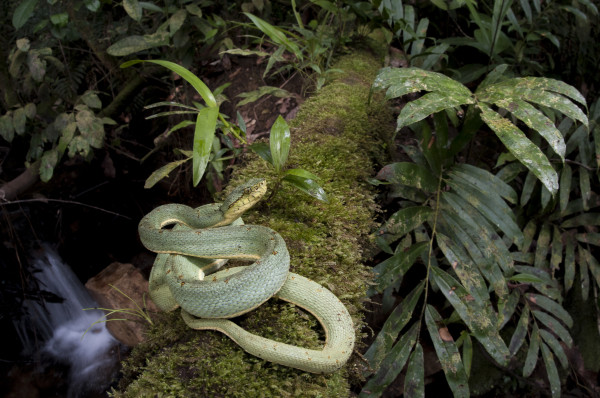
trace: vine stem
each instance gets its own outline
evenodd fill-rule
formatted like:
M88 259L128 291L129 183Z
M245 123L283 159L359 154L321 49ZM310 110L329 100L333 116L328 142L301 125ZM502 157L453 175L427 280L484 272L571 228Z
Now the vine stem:
M438 219L440 208L440 201L443 170L441 170L439 176L437 189L436 196L436 205L435 209L434 218L428 253L427 265L425 283L425 293L423 305L419 319L418 327L417 332L417 336L419 336L424 314L426 307L428 299L430 272L432 266L431 261L433 251L434 239L437 233L437 227Z

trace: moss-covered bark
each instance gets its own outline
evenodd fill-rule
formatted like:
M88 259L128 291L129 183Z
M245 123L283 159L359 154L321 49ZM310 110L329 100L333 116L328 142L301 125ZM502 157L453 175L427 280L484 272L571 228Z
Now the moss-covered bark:
M281 185L268 203L264 202L244 217L246 223L266 225L280 233L287 243L291 258L291 270L314 280L330 289L344 302L353 318L358 335L362 333L363 321L362 312L366 286L372 276L363 264L363 254L370 244L368 236L374 227L374 216L377 210L373 191L365 180L373 174L373 159L382 157L381 132L389 132L388 121L392 119L382 102L367 104L369 88L381 63L365 53L355 53L340 59L335 67L344 71L336 79L304 103L292 125L292 145L287 166L304 168L319 176L330 203L322 203L285 184ZM316 375L273 364L247 354L227 337L217 332L191 330L187 328L177 312L170 314L149 331L147 342L136 347L131 357L125 364L122 391L115 395L125 397L158 396L297 397L301 396L342 397L350 394L350 377L358 359L354 356L344 369L331 375ZM254 333L270 338L312 348L320 348L323 334L315 318L287 303L273 299L256 310L236 320L241 326ZM230 187L254 177L265 177L273 188L277 177L262 159L250 154L249 159L236 169Z

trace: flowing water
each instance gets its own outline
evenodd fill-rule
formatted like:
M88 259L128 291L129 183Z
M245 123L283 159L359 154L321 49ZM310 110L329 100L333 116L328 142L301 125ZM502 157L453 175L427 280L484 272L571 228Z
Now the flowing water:
M15 325L24 347L24 354L41 358L41 366L47 369L59 364L66 365L68 369L68 387L67 396L72 397L83 397L93 395L106 389L115 375L118 360L119 344L107 330L104 323L93 324L104 315L100 310L85 311L82 309L98 307L96 302L92 299L84 286L68 266L64 264L55 251L46 247L34 263L35 275L40 284L40 288L64 299L62 302L52 302L26 301L24 305L28 314Z

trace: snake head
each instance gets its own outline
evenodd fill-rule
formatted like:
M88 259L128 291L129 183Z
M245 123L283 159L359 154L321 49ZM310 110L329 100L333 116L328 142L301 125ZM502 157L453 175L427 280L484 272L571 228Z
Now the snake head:
M232 221L238 218L247 210L256 204L264 195L267 189L267 184L265 179L260 178L256 178L250 180L234 189L227 197L220 208L223 214L225 219ZM219 224L226 225L223 222Z

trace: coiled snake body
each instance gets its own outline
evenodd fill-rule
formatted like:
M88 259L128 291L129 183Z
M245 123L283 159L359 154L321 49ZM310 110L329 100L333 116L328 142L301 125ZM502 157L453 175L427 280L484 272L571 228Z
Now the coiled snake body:
M149 291L151 299L162 311L171 311L181 306L183 319L191 328L216 330L226 334L247 352L269 361L315 373L330 373L340 368L349 358L354 346L355 334L352 320L346 308L333 293L324 287L297 274L289 272L289 254L285 243L279 234L267 227L243 224L239 216L255 204L266 193L266 181L254 179L235 189L221 205L213 204L193 209L185 205L171 204L158 207L144 217L139 224L140 240L150 250L158 253L150 276ZM308 310L321 322L326 334L326 342L323 350L312 350L286 344L251 334L228 319L252 310L274 295ZM218 271L228 258L255 261L251 265Z

